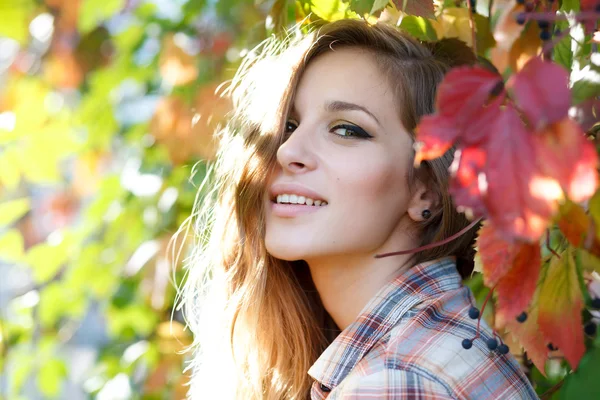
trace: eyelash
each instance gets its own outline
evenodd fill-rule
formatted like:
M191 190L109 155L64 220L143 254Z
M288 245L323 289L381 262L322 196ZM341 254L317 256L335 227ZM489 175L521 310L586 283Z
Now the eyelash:
M338 124L331 129L332 132L338 129L347 129L345 130L355 133L352 135L344 135L334 134L344 139L351 139L355 138L364 139L369 139L374 137L368 133L363 129L358 126L349 124ZM285 129L286 134L290 135L298 126L298 125L291 121L287 121ZM295 128L289 128L293 124Z

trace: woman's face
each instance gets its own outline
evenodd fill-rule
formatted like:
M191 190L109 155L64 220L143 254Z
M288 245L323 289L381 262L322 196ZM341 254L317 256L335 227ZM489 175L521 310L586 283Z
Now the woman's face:
M369 255L384 251L398 250L398 244L404 244L411 220L407 212L413 202L408 187L407 174L412 162L412 141L399 118L399 108L388 80L382 75L369 52L354 48L345 48L325 53L310 62L300 80L286 129L288 137L277 152L277 164L268 179L266 201L266 249L275 257L286 260L313 260L336 256Z

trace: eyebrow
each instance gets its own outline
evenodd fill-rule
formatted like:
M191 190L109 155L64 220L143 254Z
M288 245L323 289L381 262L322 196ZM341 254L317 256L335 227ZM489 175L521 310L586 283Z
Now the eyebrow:
M340 101L333 101L326 104L325 110L329 112L344 111L352 111L356 110L361 111L369 115L381 126L380 122L375 115L363 106L357 104Z

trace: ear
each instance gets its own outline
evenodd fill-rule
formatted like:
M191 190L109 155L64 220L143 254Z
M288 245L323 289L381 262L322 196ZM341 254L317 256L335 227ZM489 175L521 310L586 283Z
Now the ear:
M417 179L416 182L416 188L413 189L413 193L408 205L407 211L411 219L416 222L424 221L423 212L425 210L430 210L433 214L432 208L438 203L437 197L427 186Z

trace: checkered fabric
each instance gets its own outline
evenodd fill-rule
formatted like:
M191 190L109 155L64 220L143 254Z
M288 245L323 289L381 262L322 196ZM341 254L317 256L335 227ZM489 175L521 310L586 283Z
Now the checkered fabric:
M311 391L311 398L332 400L371 399L537 399L536 393L514 358L488 349L484 342L493 336L491 329L482 321L480 329L481 338L474 341L471 349L465 351L461 344L463 339L475 337L477 321L469 318L468 310L475 303L470 290L463 286L453 258L449 257L415 266L382 288L368 303L354 322L344 330L324 352L307 372L315 379Z

